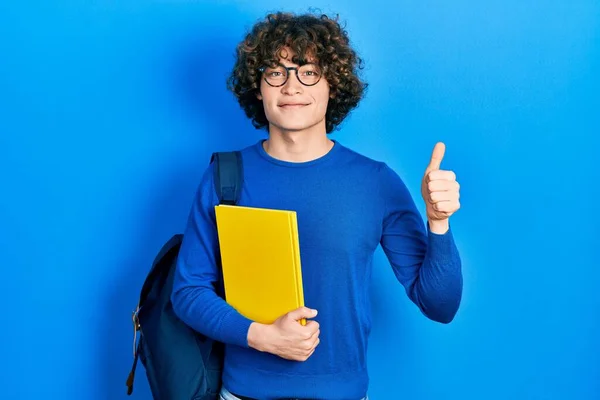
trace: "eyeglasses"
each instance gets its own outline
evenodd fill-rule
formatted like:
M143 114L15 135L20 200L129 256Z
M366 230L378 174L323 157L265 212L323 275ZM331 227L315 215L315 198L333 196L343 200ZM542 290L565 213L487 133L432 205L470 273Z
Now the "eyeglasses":
M278 64L273 67L262 67L258 70L263 73L265 81L271 86L276 87L283 86L287 81L289 77L289 70L295 70L296 76L300 83L306 86L312 86L318 83L323 75L318 65L312 63L308 63L298 67L286 67L282 64Z

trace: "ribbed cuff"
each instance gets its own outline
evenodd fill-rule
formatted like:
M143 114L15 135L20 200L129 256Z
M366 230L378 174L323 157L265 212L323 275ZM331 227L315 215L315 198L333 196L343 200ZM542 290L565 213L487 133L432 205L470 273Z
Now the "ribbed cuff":
M247 348L249 347L248 342L248 330L253 321L245 317L236 311L234 309L224 317L220 327L220 335L224 343L228 343Z
M455 261L458 256L451 225L449 223L449 228L445 233L441 234L433 232L430 229L429 222L427 222L427 228L430 253L430 261L434 263L442 263L442 264Z

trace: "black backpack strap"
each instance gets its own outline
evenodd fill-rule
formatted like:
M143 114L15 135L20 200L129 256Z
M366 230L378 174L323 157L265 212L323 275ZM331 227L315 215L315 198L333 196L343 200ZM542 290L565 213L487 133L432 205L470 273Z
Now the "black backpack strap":
M216 152L211 155L211 163L214 162L213 175L214 173L214 185L220 204L236 205L240 198L243 181L243 171L242 158L239 151L233 151L229 152Z
M139 355L139 350L137 347L134 353L134 357L133 364L127 379L126 381L127 391L127 395L131 395L133 392L133 388L135 376L135 373L138 361Z

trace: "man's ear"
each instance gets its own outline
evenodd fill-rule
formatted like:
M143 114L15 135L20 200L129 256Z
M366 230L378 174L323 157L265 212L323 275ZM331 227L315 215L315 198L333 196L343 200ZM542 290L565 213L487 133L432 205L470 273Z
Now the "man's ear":
M257 90L256 95L257 99L262 101L262 96L259 90L258 92Z

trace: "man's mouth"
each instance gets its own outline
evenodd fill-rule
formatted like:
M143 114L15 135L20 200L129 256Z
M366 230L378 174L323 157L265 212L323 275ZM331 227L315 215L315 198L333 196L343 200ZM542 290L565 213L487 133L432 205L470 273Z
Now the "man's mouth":
M287 109L294 109L301 108L309 104L291 103L287 103L289 104L283 104L279 106L279 107Z

